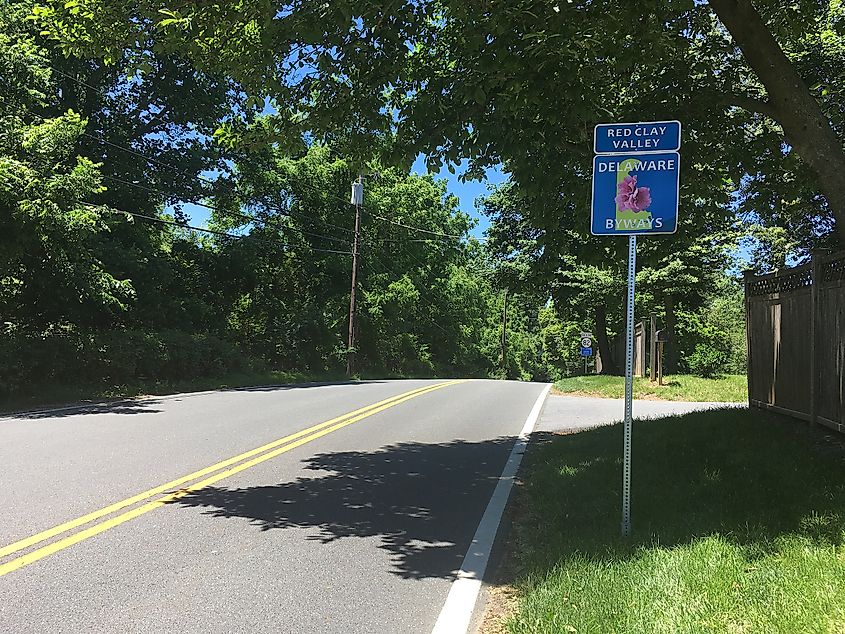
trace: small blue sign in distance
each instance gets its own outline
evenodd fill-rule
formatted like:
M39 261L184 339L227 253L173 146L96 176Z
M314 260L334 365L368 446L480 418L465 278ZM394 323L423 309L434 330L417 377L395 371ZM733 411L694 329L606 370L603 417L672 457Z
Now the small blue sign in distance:
M581 356L587 357L592 356L592 348L588 347L582 347L581 346L580 351Z
M677 230L679 192L680 156L677 152L652 154L596 155L594 159L593 172L591 218L591 233L595 235L672 234Z
M681 135L681 125L679 121L662 121L658 122L624 123L602 124L596 125L594 131L594 153L610 154L677 151L680 147Z

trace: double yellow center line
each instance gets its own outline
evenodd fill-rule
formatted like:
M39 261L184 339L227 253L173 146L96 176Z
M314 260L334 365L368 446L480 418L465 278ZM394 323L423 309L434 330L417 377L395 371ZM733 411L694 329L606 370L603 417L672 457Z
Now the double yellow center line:
M273 458L323 436L368 417L422 395L464 381L455 380L422 387L372 404L318 424L150 489L87 514L0 548L0 559L27 549L58 536L164 493L163 496L125 511L91 526L0 564L0 576L4 575L156 509L164 505Z

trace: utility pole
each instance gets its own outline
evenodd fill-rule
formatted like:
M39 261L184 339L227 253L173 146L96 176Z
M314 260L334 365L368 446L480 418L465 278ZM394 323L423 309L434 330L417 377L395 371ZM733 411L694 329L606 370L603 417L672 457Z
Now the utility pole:
M361 217L360 208L363 202L363 186L362 177L359 173L357 181L352 183L352 192L351 203L355 205L355 225L353 242L350 301L348 331L347 369L346 373L349 378L353 375L354 362L355 334L356 299L358 261Z
M502 362L502 366L504 373L505 379L508 379L507 362L507 337L506 333L507 317L507 301L508 291L506 287L504 291L504 296L502 320L501 346Z

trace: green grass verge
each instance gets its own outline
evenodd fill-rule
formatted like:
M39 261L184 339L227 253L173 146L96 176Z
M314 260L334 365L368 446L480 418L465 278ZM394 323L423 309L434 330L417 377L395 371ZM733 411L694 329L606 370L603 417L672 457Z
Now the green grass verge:
M709 379L688 375L671 375L664 378L665 385L661 386L651 382L646 378L634 377L634 398L642 398L680 401L689 401L740 402L747 401L747 380L745 375L727 375L717 378ZM595 375L568 377L556 382L554 387L557 392L567 394L578 394L609 398L624 398L624 377Z
M633 441L632 498L632 538L620 538L622 428L618 425L542 440L531 448L517 498L515 531L518 610L505 624L511 633L680 633L717 632L774 634L845 632L845 452L841 438L776 415L746 410L717 410L635 423Z

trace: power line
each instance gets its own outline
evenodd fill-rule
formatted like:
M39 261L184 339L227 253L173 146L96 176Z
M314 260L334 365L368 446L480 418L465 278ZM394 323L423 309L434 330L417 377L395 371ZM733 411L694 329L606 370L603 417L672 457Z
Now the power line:
M402 223L369 211L362 204L361 211L366 214L383 222L386 222L403 228L407 230L413 231L450 239L461 239L462 235L450 234L426 229ZM337 195L321 191L309 183L301 182L299 184L313 191L348 204L347 200Z
M415 231L444 238L455 239L461 239L462 235L453 234L449 234L432 230L425 229L411 225L405 224L388 218L367 210L365 206L361 205L361 211L364 213L381 221L389 223L406 229L407 230ZM317 193L323 194L336 199L346 204L347 200L335 194L327 193L319 190L314 186L309 183L299 183Z
M444 245L456 249L460 247L460 244L456 244L442 240L430 239L423 239L407 238L403 239L391 238L381 238L379 241L391 243L420 243ZM411 250L404 250L403 253L419 264L422 269L428 267L418 259Z
M111 213L119 213L165 225L173 226L223 237L238 239L244 239L276 244L283 247L290 248L300 248L302 245L294 245L273 239L250 235L241 235L199 227L166 219L114 208L104 205L100 205L84 201L78 201L83 205L100 210L105 210ZM308 246L311 251L345 255L351 255L351 251L345 251L329 249L325 249Z
M98 136L83 131L83 135L106 145L120 149L139 157L151 163L170 169L178 171L188 176L215 186L216 182L200 175L190 175L186 172L166 163L145 155L130 148L120 145ZM369 211L362 206L361 211L379 220L408 230L449 239L462 239L461 235L440 232L402 223ZM100 90L76 77L70 75L52 67L48 67L53 71L92 90ZM334 194L321 191L309 183L299 183L307 188L347 204L346 199ZM350 233L355 233L351 230L320 220L327 226ZM296 215L294 212L273 207L265 202L267 207L288 215ZM310 221L314 221L312 217L301 214Z
M176 171L211 185L216 185L215 181L199 174L194 175L190 175L185 171L173 165L145 155L131 148L115 143L97 135L84 131L82 135L105 145L122 150L130 154L141 158L150 163L155 164L168 169Z
M390 223L408 230L450 239L461 239L462 235L451 234L427 229L399 222L367 210L362 206L361 211L381 221ZM180 169L131 149L87 132L83 132L82 135L109 146L126 151L151 163L170 169L174 169L186 175L189 175ZM326 195L346 204L346 199L340 196L322 191L308 183L300 183L300 184L322 195ZM51 67L48 67L55 72L84 86L93 90L99 90L80 79ZM199 180L214 185L215 181L199 175L191 175ZM351 233L355 233L348 229L323 221L328 226Z
M71 80L92 90L97 91L102 90L93 86L84 81L77 77L76 77L50 66L47 66L50 70Z
M279 229L289 229L308 236L346 244L346 240L335 236L329 236L315 233L293 226L289 226L283 225L243 213L224 209L198 201L187 201L193 204L226 215L237 217L252 222L256 222ZM167 192L159 189L128 181L109 175L104 175L104 178L118 182L123 184L166 196Z
M105 145L116 148L138 157L150 163L158 165L167 169L175 171L190 178L195 178L200 181L213 186L217 186L217 181L210 179L199 174L191 174L184 170L173 165L148 156L131 148L115 143L104 138L84 131L82 135ZM350 234L355 233L350 229L334 224L322 219L313 217L303 213L290 210L286 210L262 200L262 204L268 208L286 216L302 218L312 224L319 223L324 225L330 228L339 230Z
M378 238L377 241L387 243L421 243L454 246L447 243L445 241L434 239L396 238ZM371 245L375 243L370 241L370 240L364 241Z
M379 215L373 212L369 211L362 207L363 212L379 220L410 230L451 239L461 239L462 236L454 234L448 234L436 231L421 228L401 223Z

